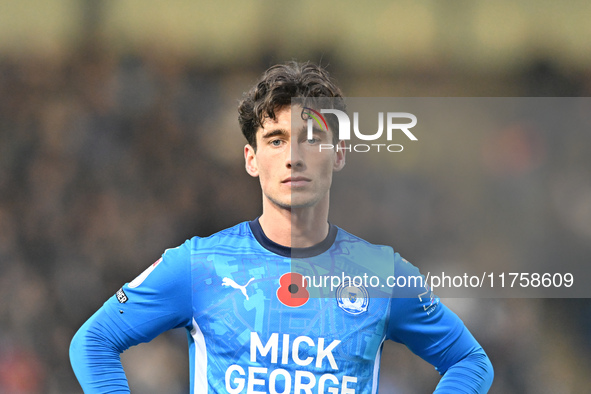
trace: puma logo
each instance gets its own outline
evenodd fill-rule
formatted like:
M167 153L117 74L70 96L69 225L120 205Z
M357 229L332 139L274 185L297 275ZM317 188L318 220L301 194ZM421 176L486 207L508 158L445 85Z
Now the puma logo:
M224 277L222 281L222 285L226 287L230 287L241 290L242 294L245 296L246 300L249 300L249 298L246 291L246 287L255 279L251 278L246 284L242 286L237 284L234 280L230 279L231 278Z

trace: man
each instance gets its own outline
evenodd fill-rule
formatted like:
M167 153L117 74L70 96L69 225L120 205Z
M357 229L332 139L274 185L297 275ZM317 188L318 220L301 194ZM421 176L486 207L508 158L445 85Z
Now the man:
M303 276L326 263L347 272L384 269L394 275L419 275L418 270L387 247L372 245L328 223L329 193L333 172L341 170L345 164L345 145L336 141L334 127L314 127L312 135L308 135L307 121L313 109L306 104L291 106L292 97L307 97L313 105L315 98L332 98L339 109L344 110L341 94L324 69L314 65L293 63L271 67L239 105L239 123L248 142L244 150L247 173L260 179L263 198L263 213L258 219L240 224L206 238L195 237L176 248L167 250L160 259L133 281L125 285L82 326L72 341L70 355L75 373L86 393L130 392L118 355L130 346L149 341L166 330L184 326L188 331L192 393L377 393L379 362L383 341L389 339L404 343L414 352L434 365L443 376L436 393L486 393L492 382L492 367L485 353L460 320L423 286L410 287L400 296L372 298L364 287L346 283L335 289L322 288L322 297L314 298L307 279ZM340 149L319 149L319 145L329 143Z

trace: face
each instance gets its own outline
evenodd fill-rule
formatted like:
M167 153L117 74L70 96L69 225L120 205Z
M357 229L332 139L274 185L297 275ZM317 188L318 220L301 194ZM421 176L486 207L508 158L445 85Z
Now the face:
M343 150L329 149L324 148L320 150L320 144L333 144L331 132L315 128L312 140L307 138L307 122L301 118L301 108L297 108L292 123L292 112L290 107L285 107L276 112L276 119L267 119L256 133L257 148L256 152L249 144L245 148L246 169L251 176L260 178L264 201L285 209L312 207L323 201L328 202L329 191L332 180L332 171L339 171L345 165L345 155Z

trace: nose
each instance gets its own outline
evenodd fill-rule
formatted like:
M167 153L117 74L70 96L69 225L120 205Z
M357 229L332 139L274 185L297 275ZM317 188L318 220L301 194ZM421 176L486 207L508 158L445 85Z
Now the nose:
M303 158L301 154L299 145L300 144L291 142L290 147L286 165L289 169L296 168L303 168L304 164Z

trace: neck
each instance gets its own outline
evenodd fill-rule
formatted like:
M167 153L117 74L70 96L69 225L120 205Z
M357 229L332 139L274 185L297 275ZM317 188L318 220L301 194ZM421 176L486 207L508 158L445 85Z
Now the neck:
M284 246L296 248L303 248L312 246L318 244L326 238L329 230L328 217L328 198L325 202L321 202L312 207L298 208L285 208L279 207L268 201L263 201L263 213L259 219L259 222L266 236L273 241Z

